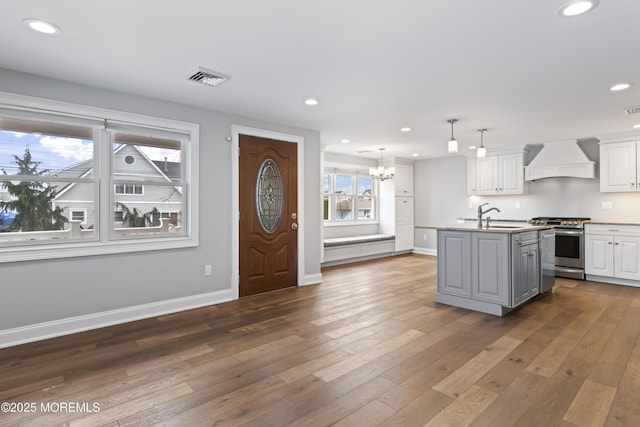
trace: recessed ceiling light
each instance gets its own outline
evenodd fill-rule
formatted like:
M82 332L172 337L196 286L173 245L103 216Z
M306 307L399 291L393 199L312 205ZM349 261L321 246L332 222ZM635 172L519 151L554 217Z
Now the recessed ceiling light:
M346 144L350 143L350 140L348 139L342 139L340 142L344 144Z
M421 155L418 153L413 153L412 156L414 157L418 157Z
M640 128L640 124L635 124L637 125L633 125L633 128Z
M53 24L46 21L41 20L37 19L29 18L23 20L23 23L31 29L40 33L51 35L58 34L61 32L60 28Z
M610 91L614 91L614 92L618 91L622 91L628 89L631 85L631 83L623 82L614 85L610 87Z
M410 127L403 127L399 130L402 132L411 132L412 130L412 128Z
M472 145L468 146L469 151L470 150L474 150L477 149L477 146L473 145Z
M309 106L315 106L319 104L319 102L318 100L313 98L309 98L304 101L305 104Z
M558 14L563 17L571 17L580 15L585 13L595 8L599 4L598 0L575 0L566 4L559 10Z

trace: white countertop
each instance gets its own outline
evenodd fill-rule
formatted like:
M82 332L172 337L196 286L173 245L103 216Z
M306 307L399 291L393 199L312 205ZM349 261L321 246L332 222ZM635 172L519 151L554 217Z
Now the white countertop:
M451 225L433 226L425 227L439 230L458 231L465 231L503 233L516 233L549 229L553 228L552 226L526 225L511 225L507 226L497 225L491 225L490 228L478 228L476 224L453 224Z

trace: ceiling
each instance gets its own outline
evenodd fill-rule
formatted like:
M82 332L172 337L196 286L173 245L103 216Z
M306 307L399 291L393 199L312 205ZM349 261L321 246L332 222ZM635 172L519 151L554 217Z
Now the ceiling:
M502 0L307 0L183 0L179 2L137 1L10 0L3 2L0 18L0 67L107 89L146 96L320 131L325 151L379 158L378 147L386 147L385 156L429 158L447 156L446 147L452 131L446 119L458 118L454 131L463 152L480 141L478 128L488 128L483 140L489 149L569 139L599 137L633 131L632 126L640 123L640 115L627 115L625 107L640 106L640 2L636 0L600 0L599 7L579 17L563 18L556 13L568 0L524 1ZM186 80L200 65L232 76L230 80L215 88ZM63 31L54 37L31 32L23 23L24 18L40 18L56 24ZM624 92L611 92L608 87L623 80L636 83ZM311 96L321 101L315 108L304 105L303 101ZM411 126L412 132L399 132L402 126Z

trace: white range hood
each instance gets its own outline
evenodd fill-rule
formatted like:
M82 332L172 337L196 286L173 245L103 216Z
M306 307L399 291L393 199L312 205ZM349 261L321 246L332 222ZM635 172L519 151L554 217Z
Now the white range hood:
M528 181L545 178L560 177L595 178L595 162L588 159L578 144L576 140L570 140L547 143L544 143L542 149L525 169L525 180Z

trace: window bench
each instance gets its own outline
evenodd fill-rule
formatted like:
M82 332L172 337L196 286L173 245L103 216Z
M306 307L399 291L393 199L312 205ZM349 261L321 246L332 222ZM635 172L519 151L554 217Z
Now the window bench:
M393 255L395 244L395 236L382 234L373 234L371 235L361 235L341 237L329 238L324 239L324 259L323 266L327 266Z

